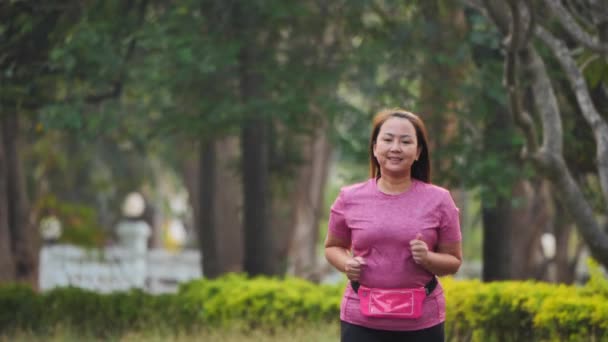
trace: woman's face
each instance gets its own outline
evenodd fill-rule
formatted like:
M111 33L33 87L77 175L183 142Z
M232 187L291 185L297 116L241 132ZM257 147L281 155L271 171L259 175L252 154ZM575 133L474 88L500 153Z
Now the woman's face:
M382 175L390 174L398 177L410 174L412 164L418 159L420 152L415 129L413 125L408 119L396 117L391 117L385 121L381 127L373 149L374 155L378 162L380 169Z

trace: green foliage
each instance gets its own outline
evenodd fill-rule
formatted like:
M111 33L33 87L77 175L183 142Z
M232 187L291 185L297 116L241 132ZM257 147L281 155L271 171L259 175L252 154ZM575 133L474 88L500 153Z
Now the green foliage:
M202 279L183 284L178 293L155 296L137 290L108 294L100 294L75 288L60 288L38 295L24 285L0 285L0 331L31 331L37 334L46 334L58 326L84 334L100 337L116 336L131 331L143 331L151 328L167 332L189 331L204 328L224 328L237 326L245 331L258 330L272 331L309 324L337 322L344 284L332 285L316 285L304 280L293 278L249 278L241 274L230 274L214 280ZM608 283L601 273L593 272L592 279L587 285L580 287L525 281L482 283L476 280L458 281L448 277L441 280L447 299L447 336L450 341L568 341L589 340L606 341L608 330Z
M515 129L508 107L506 93L502 83L503 59L500 47L500 36L493 24L479 13L470 13L467 17L471 27L466 38L467 49L474 66L470 70L459 91L463 94L463 106L459 112L459 129L461 133L447 149L449 154L458 155L453 173L454 181L459 182L469 188L479 188L479 195L485 207L493 207L498 199L512 198L513 184L521 179L532 175L531 168L519 157L523 146L523 139Z
M514 341L525 340L531 340L538 328L533 325L533 320L540 304L546 298L566 291L553 285L529 282L500 282L485 284L478 281L466 281L460 282L448 281L445 286L448 305L448 314L447 323L454 337L458 340L464 339L465 336L474 336L473 340L481 341L496 340Z
M42 326L51 328L58 323L82 331L91 332L97 335L102 334L112 334L132 330L142 330L149 326L164 327L170 327L177 330L189 327L194 321L190 318L193 313L187 311L187 307L179 297L167 295L153 296L138 290L133 290L129 292L108 294L98 294L76 288L63 288L53 290L43 296L43 306L49 310L44 316Z
M31 330L40 323L39 320L43 314L42 297L37 295L30 287L26 285L15 284L5 285L0 286L0 331L7 331L11 329Z
M104 234L104 230L99 225L97 215L95 209L89 206L77 203L64 202L59 200L53 196L48 196L39 199L35 209L39 212L41 219L51 216L55 217L61 222L62 232L59 242L61 242L86 247L95 247L104 246L106 238Z
M592 339L604 341L608 330L608 299L605 295L608 288L606 280L602 275L595 274L601 278L582 287L550 284L530 281L519 282L515 281L497 282L484 284L478 281L458 281L448 278L442 280L446 293L447 301L447 328L452 340L457 341L546 341L575 341ZM598 291L598 283L602 283Z
M559 341L578 341L594 339L605 342L608 329L608 303L605 297L600 296L584 297L568 295L568 293L564 293L565 296L553 297L546 300L542 305L538 313L534 319L534 325L543 327L543 335L548 338L554 337L559 337Z
M581 53L577 58L577 62L582 68L583 74L588 83L589 87L593 88L597 87L600 83L608 81L608 63L605 58L602 58L599 54L586 50Z
M0 288L0 331L30 331L40 334L45 334L58 327L62 327L98 337L111 336L133 330L143 330L151 326L158 328L177 331L181 329L189 329L194 323L195 312L188 312L188 307L179 296L167 295L154 296L138 290L128 292L107 294L100 294L76 288L58 288L43 294L36 294L29 288L23 285L5 285Z
M28 287L21 285L0 285L0 331L23 330L44 334L59 326L93 336L114 336L130 331L143 331L150 327L175 332L204 327L221 327L233 324L242 324L247 328L255 327L267 330L287 326L294 326L298 323L336 322L342 288L337 286L316 285L301 279L247 278L243 275L228 275L216 280L199 280L184 284L178 294L151 295L138 290L101 294L77 288L58 288L42 294L36 294Z
M601 266L593 259L589 258L587 261L590 277L586 285L583 289L583 293L584 293L590 296L595 295L600 295L608 299L608 280L605 276Z
M201 314L209 324L228 325L236 321L242 320L252 327L258 327L269 328L304 322L316 322L331 321L336 319L336 309L339 305L342 288L337 286L317 285L301 279L293 278L280 279L263 277L258 277L249 279L244 275L229 275L216 280L201 280L192 282L182 287L179 294L190 300L186 300L202 310Z
M599 264L590 257L587 261L590 274L590 280L582 288L563 287L561 293L553 293L551 297L542 302L534 319L534 325L543 327L543 337L559 337L559 341L576 341L587 340L597 337L599 341L608 341L608 280Z

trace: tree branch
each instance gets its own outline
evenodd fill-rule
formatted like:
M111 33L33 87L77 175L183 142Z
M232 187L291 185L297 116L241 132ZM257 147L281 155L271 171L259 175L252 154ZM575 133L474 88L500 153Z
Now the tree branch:
M120 81L114 82L111 90L103 93L93 94L89 95L85 97L85 102L88 104L98 104L106 100L119 97L121 95L123 87L123 82L121 79Z
M608 258L608 235L603 232L595 218L593 210L580 188L572 176L562 156L546 153L544 154L539 154L537 159L535 160L542 168L553 184L558 200L567 208L575 223L583 239L587 245L593 257L605 265Z
M567 31L570 36L581 44L593 51L606 55L608 55L608 45L604 44L596 37L589 34L579 26L575 19L561 3L559 0L544 0L544 2L551 10L555 14L563 28Z
M553 155L562 155L563 149L563 134L562 123L557 98L555 94L549 77L544 62L533 47L528 47L522 54L526 74L530 76L531 80L531 88L533 95L534 104L540 115L542 126L543 138L542 147L539 149L545 153L549 153Z
M525 12L528 16L527 27L521 42L521 47L524 47L528 45L534 35L534 28L536 24L536 15L529 0L524 0L523 2L526 10Z
M503 35L506 36L510 33L509 29L510 19L508 14L504 14L509 12L503 0L482 0L485 10L485 14L494 22L496 26Z
M590 11L590 15L592 19L594 26L598 27L601 30L600 26L605 26L608 21L608 6L606 6L605 0L588 0ZM602 37L602 33L600 31L600 37ZM602 43L606 44L606 40Z
M559 201L567 208L577 226L578 230L591 251L592 255L604 265L608 265L608 235L603 233L594 216L593 209L585 197L579 186L571 175L563 156L563 131L559 107L557 101L556 95L547 72L546 66L536 50L531 44L527 44L519 55L525 74L529 76L535 106L540 115L542 126L543 142L542 147L535 152L530 154L530 158L539 171L552 182ZM490 17L505 37L510 33L510 22L514 19L509 17L509 12L503 1L493 0L483 0L484 7ZM515 121L520 128L527 129L520 121ZM540 28L536 26L535 35L539 35ZM576 66L570 55L566 54L567 58ZM578 81L585 85L582 75ZM597 146L606 144L600 140ZM597 124L593 131L600 130ZM608 134L604 134L605 138L608 139ZM505 77L516 77L516 75Z
M85 103L90 104L98 104L106 100L117 98L122 94L124 82L126 75L126 68L125 66L131 58L133 54L137 40L135 38L131 38L124 55L120 72L116 80L112 82L112 85L110 90L100 93L87 95L84 99ZM149 0L142 0L139 5L138 10L137 26L140 27L143 21ZM65 102L70 102L77 101L76 97L70 99L66 99ZM128 8L133 2L128 2Z
M566 0L566 11L567 11L573 16L575 21L577 21L582 25L584 25L588 19L584 17L586 16L585 15L578 7L582 4L579 2L575 3L572 3L572 0ZM583 28L584 30L587 28Z
M522 104L523 102L517 75L519 67L518 55L522 45L527 43L520 41L523 39L521 35L521 18L519 14L518 3L514 0L508 1L511 12L511 21L509 39L507 37L504 76L504 80L505 86L509 94L510 112L517 126L521 128L524 134L526 141L526 150L524 154L532 153L533 154L538 151L538 140L533 120Z
M597 153L598 172L603 195L604 199L608 201L608 125L602 116L600 115L592 101L585 79L572 56L564 43L540 26L536 27L536 34L552 51L560 63L570 82L569 82L576 97L583 116L591 127L593 131L597 146Z
M598 223L594 218L593 210L580 188L572 176L563 158L562 149L562 130L560 112L555 94L546 70L544 63L534 48L530 47L526 52L524 62L532 79L532 88L535 106L540 113L543 126L544 140L542 149L531 158L553 184L558 199L564 206L568 208L583 238L589 247L593 256L599 260L608 260L608 236L602 233Z

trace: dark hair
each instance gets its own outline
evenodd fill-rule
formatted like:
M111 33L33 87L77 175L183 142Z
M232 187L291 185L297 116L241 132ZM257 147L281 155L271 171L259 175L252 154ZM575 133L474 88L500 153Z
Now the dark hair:
M378 137L382 125L391 117L396 117L409 120L415 128L417 138L418 146L421 150L418 160L414 162L411 168L411 177L412 177L427 183L431 183L431 173L430 156L428 146L427 132L423 121L417 115L402 109L397 108L395 109L387 109L379 111L374 117L372 123L372 130L369 143L370 171L370 177L380 178L381 174L379 164L374 155L374 146Z

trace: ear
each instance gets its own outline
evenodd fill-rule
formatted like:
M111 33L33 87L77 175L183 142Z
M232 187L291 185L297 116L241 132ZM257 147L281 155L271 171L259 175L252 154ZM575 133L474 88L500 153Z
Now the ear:
M376 149L377 145L375 141L372 146L372 149L373 155L376 159L377 158L377 154Z
M422 146L418 146L417 151L416 159L417 161L420 157L422 150Z

